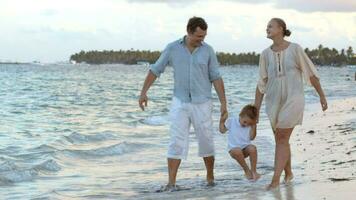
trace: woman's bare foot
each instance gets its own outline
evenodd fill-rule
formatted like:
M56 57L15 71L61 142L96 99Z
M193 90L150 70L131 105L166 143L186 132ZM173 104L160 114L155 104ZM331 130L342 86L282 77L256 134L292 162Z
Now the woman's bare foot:
M252 177L253 181L257 181L261 176L260 174L256 172L252 172Z
M284 179L284 184L288 185L288 183L289 185L294 177L293 174L289 174L291 175L286 175Z
M271 182L266 188L266 190L275 190L279 188L279 183Z

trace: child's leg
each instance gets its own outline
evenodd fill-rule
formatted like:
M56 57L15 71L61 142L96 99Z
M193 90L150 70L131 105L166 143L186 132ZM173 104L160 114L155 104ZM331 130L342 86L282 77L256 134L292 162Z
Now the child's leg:
M247 179L253 179L251 171L245 161L245 156L243 152L240 148L235 148L229 151L231 157L235 159L240 165L243 169L245 173L245 175Z
M258 174L256 169L257 161L257 150L256 146L252 145L249 145L245 148L243 150L244 155L250 157L250 162L252 175L254 180L258 180L256 179L260 178L260 174Z

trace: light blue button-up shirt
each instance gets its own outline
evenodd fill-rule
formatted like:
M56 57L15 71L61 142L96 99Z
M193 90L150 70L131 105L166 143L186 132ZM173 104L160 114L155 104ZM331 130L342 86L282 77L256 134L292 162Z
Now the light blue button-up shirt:
M204 42L191 53L185 44L185 36L183 38L168 44L155 64L150 65L150 71L158 77L163 73L167 65L172 66L174 71L174 95L183 102L199 103L203 103L211 99L212 95L211 89L212 87L212 81L222 78L219 71L219 64L215 53L212 47Z

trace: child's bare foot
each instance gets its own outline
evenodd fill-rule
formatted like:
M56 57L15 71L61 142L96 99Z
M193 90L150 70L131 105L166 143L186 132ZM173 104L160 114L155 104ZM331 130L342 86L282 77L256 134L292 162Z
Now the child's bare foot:
M252 177L253 181L257 181L261 176L260 174L256 172L252 172Z
M293 174L289 174L291 175L286 175L284 179L284 184L288 185L288 183L289 185L294 177Z

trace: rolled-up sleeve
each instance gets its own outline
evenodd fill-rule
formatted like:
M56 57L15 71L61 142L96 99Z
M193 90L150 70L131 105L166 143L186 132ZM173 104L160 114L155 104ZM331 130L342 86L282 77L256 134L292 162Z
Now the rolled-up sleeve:
M264 53L263 51L260 55L259 62L259 78L257 86L260 92L264 94L266 91L266 87L268 79L267 66L266 58L265 57Z
M166 67L169 63L170 57L170 45L167 45L165 49L162 52L160 56L157 61L153 64L150 65L150 71L155 75L158 77L160 77L160 74L163 73Z
M209 71L209 79L211 82L213 81L221 78L221 75L219 69L219 65L216 54L213 49L213 48L210 47L209 54L210 54L209 57L208 69Z

